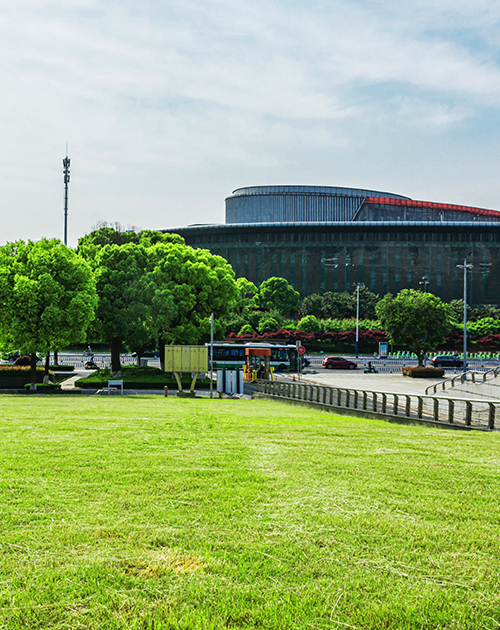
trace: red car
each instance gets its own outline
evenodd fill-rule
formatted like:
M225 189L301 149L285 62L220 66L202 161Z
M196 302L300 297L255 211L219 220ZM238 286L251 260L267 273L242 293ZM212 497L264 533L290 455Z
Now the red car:
M357 364L354 362L342 357L335 356L325 357L322 363L324 368L332 369L336 368L341 369L353 369L357 368Z

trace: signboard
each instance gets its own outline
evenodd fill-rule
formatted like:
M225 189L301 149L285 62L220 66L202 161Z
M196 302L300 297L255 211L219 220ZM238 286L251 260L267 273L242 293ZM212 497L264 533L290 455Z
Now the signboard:
M208 371L208 347L204 346L191 346L186 345L182 346L165 346L165 372L176 372L199 373Z
M387 358L388 356L388 343L384 342L379 342L379 357L382 358Z
M306 351L304 346L298 346L297 348L297 352L302 355L302 354L306 353L304 352Z

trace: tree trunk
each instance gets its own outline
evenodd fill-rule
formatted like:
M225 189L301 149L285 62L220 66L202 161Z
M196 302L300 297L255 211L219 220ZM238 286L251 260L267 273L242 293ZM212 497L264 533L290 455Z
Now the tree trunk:
M50 355L50 351L49 351L46 356L44 374L43 383L48 385L49 381L49 375Z
M37 357L36 353L31 353L30 358L30 388L31 392L36 390L37 375L36 373Z
M114 374L121 372L121 365L120 354L122 342L121 338L112 338L110 343L111 359L111 372Z
M165 342L164 340L160 338L158 342L159 349L159 353L160 365L162 371L165 371Z
M58 351L56 350L54 350L54 365L58 365Z

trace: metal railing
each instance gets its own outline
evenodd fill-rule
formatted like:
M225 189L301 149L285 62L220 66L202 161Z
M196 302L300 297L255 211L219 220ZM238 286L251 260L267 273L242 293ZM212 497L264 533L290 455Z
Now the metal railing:
M58 362L61 365L73 365L77 369L82 369L90 357L81 353L59 353ZM98 367L103 369L111 367L111 357L110 353L94 353L93 355L94 361ZM129 365L137 363L137 359L130 355L124 354L120 356L121 365Z
M414 394L378 392L348 388L342 388L311 384L258 380L256 392L279 398L310 403L325 407L349 409L395 419L406 419L432 423L468 427L487 430L495 430L495 422L500 406L500 401L482 400L473 400Z
M498 366L485 372L470 371L464 372L454 377L429 386L425 389L425 394L437 393L438 390L443 391L447 389L453 388L458 384L463 384L466 382L471 382L476 384L480 384L497 378L500 373L500 366Z

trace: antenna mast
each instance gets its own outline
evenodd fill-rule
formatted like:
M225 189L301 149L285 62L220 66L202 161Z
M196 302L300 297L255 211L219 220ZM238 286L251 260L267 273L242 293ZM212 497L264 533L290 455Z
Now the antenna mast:
M67 154L68 152L68 146L66 143L66 156L63 160L64 188L65 188L64 195L64 244L67 245L67 226L68 204L68 186L70 179L70 159Z

